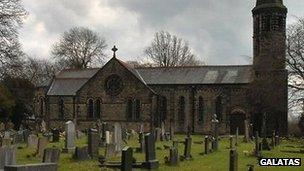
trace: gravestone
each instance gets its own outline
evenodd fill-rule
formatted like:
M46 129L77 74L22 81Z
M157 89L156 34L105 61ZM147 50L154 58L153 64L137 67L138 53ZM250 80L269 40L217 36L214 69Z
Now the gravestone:
M121 125L118 123L114 123L114 137L113 142L115 146L115 149L116 153L121 153L122 147L122 142L123 144L122 137L122 132Z
M17 164L16 163L16 147L10 147L6 146L4 147L0 147L0 170L4 168L4 166L9 165Z
M40 163L38 164L33 164L17 165L11 165L5 166L4 171L57 171L58 165L55 163Z
M209 137L207 136L205 136L205 143L204 144L205 148L205 152L203 153L208 154L209 152Z
M229 171L237 171L238 169L238 154L236 149L232 149L231 151L230 149L230 157L229 164L230 162L229 167Z
M26 130L23 130L23 134L24 138L23 136L24 142L25 140L27 144L28 142L27 141L29 136L31 133L28 129L24 129Z
M53 130L52 128L52 142L59 142L60 136L60 131L58 129L54 128Z
M38 139L37 135L33 134L31 134L28 136L27 143L27 147L30 148L37 148L38 146Z
M75 126L73 122L71 121L69 121L65 123L65 148L62 150L65 152L69 152L75 150Z
M213 137L214 137L212 141L212 147L213 151L219 150L218 149L218 137L219 133L218 130L219 132L218 128L219 122L217 118L217 116L218 115L214 114L211 121L214 127L213 133Z
M239 131L239 127L236 128L235 141L235 146L238 146L238 141Z
M275 131L273 131L271 139L271 145L273 149L276 145L275 138Z
M80 139L85 136L85 133L81 132L83 131L77 130L76 131L76 138L79 139Z
M23 143L24 141L23 131L19 131L14 135L13 139L13 143L16 144Z
M4 131L4 136L3 137L4 139L8 139L11 138L11 134L10 131Z
M43 153L46 147L47 147L48 141L46 137L42 137L38 139L38 148L37 152L38 156L43 156Z
M174 126L172 122L170 124L170 140L173 140L174 138L174 134L175 130L174 132Z
M244 120L244 126L245 128L244 132L245 130L244 135L244 142L247 143L251 140L250 139L249 128L250 130L249 126L250 128L249 123L247 119Z
M233 142L233 136L231 136L229 137L230 145L230 149L232 149L234 147Z
M138 138L140 146L140 152L144 152L145 150L145 144L144 137L144 133L139 133L138 136L139 134L139 138Z
M260 156L260 148L259 145L260 147L259 143L260 145L259 140L259 135L257 130L255 133L255 156L258 157Z
M116 145L109 143L111 144L106 144L106 148L105 153L106 158L108 158L112 157L116 155L115 146Z
M73 156L74 159L82 161L82 160L86 160L89 159L88 151L88 147L86 146L84 147L77 147L75 148L75 152Z
M178 141L173 141L173 145L170 149L170 154L168 164L172 166L176 166L178 163L179 158L178 151Z
M191 152L192 138L191 137L187 137L185 138L184 149L184 158L185 160L189 160L193 157L191 157Z
M155 139L155 142L159 141L161 136L161 129L159 128L155 128L154 131L154 135L153 135Z
M111 139L110 132L109 131L105 131L105 140L106 144L110 144L111 143Z
M275 137L275 144L278 145L280 144L280 138L277 134Z
M1 145L4 146L10 146L12 142L11 138L3 138L1 141Z
M149 133L145 135L145 162L142 164L144 168L149 169L157 169L159 166L159 162L156 158L155 145L155 140L153 136L153 134Z
M58 163L60 155L60 150L56 148L47 148L45 149L44 150L43 158L42 162L45 163Z
M98 131L95 129L89 129L88 132L88 153L91 158L95 158L98 157L99 153L99 138Z
M121 171L132 171L133 157L133 151L131 147L124 147L122 150L121 165Z
M165 135L166 131L165 128L165 124L163 121L161 124L161 131L160 129L161 133L160 136L160 140L163 141L165 140Z
M106 131L107 125L107 123L106 122L102 122L101 125L101 140L103 147L106 143L106 133L107 129Z
M44 120L42 120L41 125L41 132L46 132L47 131L46 124Z

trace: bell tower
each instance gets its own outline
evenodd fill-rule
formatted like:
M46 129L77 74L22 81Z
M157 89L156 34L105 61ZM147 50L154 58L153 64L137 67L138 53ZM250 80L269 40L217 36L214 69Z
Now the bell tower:
M267 131L268 133L275 130L281 135L287 135L287 120L288 116L287 101L288 98L287 93L287 72L285 63L286 57L286 21L287 9L283 4L283 0L257 0L256 5L252 11L253 17L253 72L254 77L252 88L253 92L256 93L256 97L253 112L255 123L255 130L261 130L261 120L263 113L266 113L267 122L266 122L268 130Z

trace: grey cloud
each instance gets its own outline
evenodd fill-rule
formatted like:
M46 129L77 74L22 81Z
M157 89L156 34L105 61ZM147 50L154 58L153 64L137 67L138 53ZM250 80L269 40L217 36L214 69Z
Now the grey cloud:
M125 60L133 60L142 55L143 49L148 46L155 32L161 30L166 30L188 41L199 58L204 60L209 64L246 64L250 62L246 56L252 56L252 23L251 10L256 2L252 0L146 0L44 0L36 1L24 1L25 5L31 15L35 16L35 20L24 25L25 28L21 30L21 38L23 43L30 42L25 51L40 56L39 51L46 56L46 47L36 47L33 41L41 43L49 43L49 49L51 44L50 40L56 40L63 31L75 26L86 26L93 29L106 37L109 45L117 44L119 48L118 54ZM290 15L303 16L304 1L294 0L285 1ZM34 28L39 23L43 23L46 31L39 36L35 41L24 35L35 33ZM92 19L92 13L95 8L99 8L94 17Z

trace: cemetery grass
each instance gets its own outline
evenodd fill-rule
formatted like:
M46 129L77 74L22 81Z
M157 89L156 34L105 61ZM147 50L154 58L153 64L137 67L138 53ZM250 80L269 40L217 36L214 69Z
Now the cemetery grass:
M169 155L168 149L164 149L164 145L172 145L172 142L165 142L158 141L156 144L156 150L157 158L160 162L160 166L159 171L171 170L178 171L197 171L201 170L208 171L220 171L229 169L229 138L222 138L220 141L220 147L218 151L207 155L199 154L204 151L203 137L195 134L192 138L192 145L191 152L193 159L188 161L179 162L178 166L167 166L165 163L164 157ZM247 170L247 164L253 164L256 171L299 171L304 171L304 166L298 167L259 167L256 158L250 155L254 147L254 143L242 143L242 136L239 139L239 144L237 148L239 156L238 162L239 170ZM294 139L287 140L283 140L280 145L271 151L262 151L262 155L265 157L288 157L292 158L299 157L304 161L304 154L296 153L300 148L304 148L304 140ZM99 171L101 170L98 165L100 163L96 160L77 161L72 158L72 153L61 153L60 157L59 166L59 171L87 171L85 170L94 171ZM26 144L20 144L17 151L17 163L21 164L38 163L42 161L42 157L35 156L35 149L26 148ZM49 143L47 147L57 147L61 149L64 147L64 139L61 138L59 143ZM88 138L84 137L76 140L76 146L86 146ZM135 148L139 146L139 144L136 137L130 139L127 145ZM133 154L137 161L144 161L145 158L144 153L135 153L135 149ZM179 142L179 155L183 154L184 145ZM184 141L184 135L177 135L176 138L180 141ZM120 161L120 157L114 157L107 160L109 161ZM104 154L104 148L100 148L99 154ZM112 169L102 168L102 170L110 170Z

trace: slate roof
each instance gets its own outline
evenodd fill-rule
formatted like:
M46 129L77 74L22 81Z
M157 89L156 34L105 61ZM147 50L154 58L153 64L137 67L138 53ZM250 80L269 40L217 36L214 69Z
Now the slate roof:
M174 84L178 85L195 84L246 84L251 81L251 77L252 65L209 66L178 67L171 67L167 68L159 67L134 68L122 61L118 60L118 62L131 72L135 76L152 91L153 91L149 85L163 85ZM101 69L99 68L90 69L80 70L69 69L63 70L57 74L53 80L48 92L47 95L76 95L77 91L92 77Z
M245 84L250 82L252 66L250 65L233 65L229 66L204 66L182 67L178 67L162 68L158 67L144 68L137 68L137 70L143 78L148 85L151 84L155 85L160 84Z
M95 75L100 68L96 68L92 69L79 70L71 69L67 69L63 70L57 74L53 80L48 92L47 95L76 95L76 93L89 79Z

